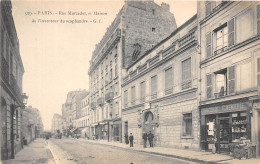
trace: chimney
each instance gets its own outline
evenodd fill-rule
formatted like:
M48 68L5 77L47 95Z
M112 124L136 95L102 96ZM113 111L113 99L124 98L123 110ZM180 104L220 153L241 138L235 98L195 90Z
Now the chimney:
M162 8L167 11L170 11L170 7L169 4L162 2L161 5Z

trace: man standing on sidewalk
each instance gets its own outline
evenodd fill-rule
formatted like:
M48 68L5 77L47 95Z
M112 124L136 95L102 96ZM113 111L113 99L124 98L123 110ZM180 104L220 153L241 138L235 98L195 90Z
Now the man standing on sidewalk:
M134 138L131 132L129 138L130 143L130 147L133 147L133 142Z
M143 143L144 141L143 146L145 149L146 147L147 137L147 133L145 132L143 135Z
M154 136L151 132L150 130L148 136L148 140L151 148L152 146L153 148L153 140Z

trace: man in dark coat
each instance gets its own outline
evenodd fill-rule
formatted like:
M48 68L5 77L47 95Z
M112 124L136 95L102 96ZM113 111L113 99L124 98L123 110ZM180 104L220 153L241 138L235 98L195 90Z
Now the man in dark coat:
M148 140L151 148L152 146L153 148L153 140L154 136L151 132L150 130L148 136Z
M143 144L144 148L146 148L147 136L148 138L147 133L144 133L143 136L143 140L144 144L143 142L144 146Z
M133 142L134 138L131 132L129 138L130 143L130 147L133 147Z

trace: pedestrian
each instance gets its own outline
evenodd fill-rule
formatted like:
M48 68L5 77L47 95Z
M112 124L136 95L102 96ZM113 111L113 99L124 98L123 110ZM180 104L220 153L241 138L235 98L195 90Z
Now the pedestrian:
M133 147L133 142L134 138L131 132L129 138L130 143L130 147Z
M148 138L146 131L143 135L143 140L144 144L143 142L143 147L146 148L147 136Z
M154 136L151 132L150 130L148 136L148 140L151 148L152 146L153 148L153 140Z

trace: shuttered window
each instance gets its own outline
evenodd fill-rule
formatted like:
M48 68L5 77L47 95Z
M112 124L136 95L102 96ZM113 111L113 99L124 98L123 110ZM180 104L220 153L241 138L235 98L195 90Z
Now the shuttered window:
M234 45L235 43L235 32L234 28L235 30L234 23L234 18L229 21L228 22L228 45L229 47Z
M135 87L134 85L131 89L131 104L134 105L135 105Z
M232 66L228 68L228 84L229 94L235 93L235 66Z
M205 9L206 15L206 16L210 14L212 10L212 2L210 1L206 1L205 3L205 7L206 11Z
M207 59L209 57L211 57L211 32L209 32L206 36L206 55Z
M187 82L191 80L191 58L189 58L183 61L182 62L182 80L183 84L185 82Z
M165 69L165 95L169 94L173 92L173 71L172 66L170 69L169 67L166 71Z
M208 74L206 77L206 84L207 88L206 86L207 92L206 90L207 96L206 94L207 98L208 99L212 97L212 74Z
M157 98L157 76L153 76L152 78L151 76L151 99L153 99Z
M127 107L128 103L128 91L126 89L124 92L124 103L125 105L123 106Z
M140 83L140 98L141 102L144 102L145 100L145 81L144 81Z
M257 34L260 35L260 5L257 5Z

